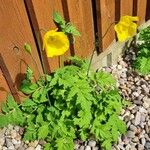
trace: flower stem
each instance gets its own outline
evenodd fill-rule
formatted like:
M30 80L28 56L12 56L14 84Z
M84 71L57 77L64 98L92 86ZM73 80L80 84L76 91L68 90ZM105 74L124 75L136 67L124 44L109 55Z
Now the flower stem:
M40 39L40 33L38 33L37 36L37 41L39 48L39 53L41 57L41 62L44 74L45 83L45 87L48 83L45 75L47 74L47 73L44 62L42 51ZM47 96L48 100L50 107L51 105L50 98L48 93L46 94Z
M59 56L60 62L60 66L61 68L64 67L64 55L60 55L62 56Z

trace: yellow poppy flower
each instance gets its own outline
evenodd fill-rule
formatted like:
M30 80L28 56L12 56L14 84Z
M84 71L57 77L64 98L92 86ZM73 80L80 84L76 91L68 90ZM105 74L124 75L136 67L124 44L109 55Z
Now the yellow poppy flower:
M62 32L57 32L57 30L50 30L46 32L43 38L43 50L45 49L47 56L47 57L51 57L63 55L69 48L69 41L67 36Z
M137 17L129 16L122 16L118 24L116 24L114 28L117 34L118 40L122 42L136 34L137 28L137 24L132 21L137 21L140 19L136 16Z

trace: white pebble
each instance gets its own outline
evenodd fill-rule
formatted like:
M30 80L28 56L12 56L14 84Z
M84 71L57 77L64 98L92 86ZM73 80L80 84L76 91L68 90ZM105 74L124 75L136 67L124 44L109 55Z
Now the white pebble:
M85 150L91 150L91 147L87 145L85 148Z
M2 150L8 150L8 148L4 146Z
M88 145L91 147L95 147L96 145L96 141L92 140L88 142Z
M35 148L33 147L29 147L25 150L35 150Z
M11 130L11 137L14 138L17 136L16 130Z
M135 97L139 97L139 93L137 92L133 92L133 94Z
M148 109L150 106L147 102L144 102L143 105L144 108Z
M41 145L36 145L38 146L34 149L37 150L41 150L42 149Z
M16 139L12 139L12 143L15 145L19 143L18 142Z
M118 70L121 70L122 68L121 64L120 66L119 64L117 67Z
M5 140L3 136L1 139L0 137L0 145L2 145L3 146L5 142Z
M15 150L15 148L12 144L12 146L8 147L8 150Z

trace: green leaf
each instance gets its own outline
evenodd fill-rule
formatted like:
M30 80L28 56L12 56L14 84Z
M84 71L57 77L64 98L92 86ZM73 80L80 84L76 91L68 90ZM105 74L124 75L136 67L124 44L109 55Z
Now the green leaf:
M30 94L34 92L35 90L36 89L32 89L29 87L33 85L32 84L29 80L23 80L21 84L20 89L24 94Z
M32 49L30 45L27 43L25 43L24 46L24 48L26 51L27 52L30 54L32 53Z
M45 145L44 143L44 150L53 150L53 148L51 144L50 143L46 143Z
M62 17L58 12L54 12L53 15L53 20L57 23L64 26L61 27L65 26L65 22L66 23L64 19Z
M74 148L74 144L73 139L72 139L69 137L61 137L63 138L56 139L56 144L57 150L73 150Z
M38 139L44 139L48 136L49 130L49 126L48 125L45 125L41 126L38 130Z
M116 81L115 80L112 76L111 74L101 71L95 74L95 79L100 87L104 89L107 88L115 86Z
M2 104L2 112L4 113L8 113L10 110L5 102L3 103Z
M7 97L7 105L9 109L17 108L18 106L14 99L12 95L9 94Z
M9 120L8 115L6 115L0 114L0 128L6 127L9 123Z
M36 131L29 130L27 129L24 134L23 140L26 141L31 141L36 140Z
M40 124L41 126L44 122L42 114L38 114L36 118L36 123Z
M76 29L77 28L70 23L67 23L65 30L65 32L76 36L81 36L80 32Z
M111 146L112 148L111 144L112 146L111 141L112 143L111 139L108 139L104 141L101 146L104 148L106 149L104 150L111 150Z
M120 133L125 135L125 134L127 130L127 128L125 122L119 119L117 121L117 126L118 130Z
M21 104L23 107L36 106L37 104L33 101L31 100L33 99L26 98Z
M30 81L32 80L33 76L33 72L29 66L28 65L26 72L26 79Z

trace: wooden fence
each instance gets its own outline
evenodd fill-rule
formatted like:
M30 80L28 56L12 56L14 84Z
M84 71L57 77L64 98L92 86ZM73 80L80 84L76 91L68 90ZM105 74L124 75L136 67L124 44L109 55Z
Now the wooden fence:
M71 22L78 28L81 33L82 37L77 37L75 45L71 45L70 50L65 55L66 58L71 55L77 55L81 57L89 57L91 54L95 46L95 36L99 42L99 47L97 55L103 52L115 39L114 24L110 27L112 23L119 20L121 15L136 15L140 17L139 25L150 18L150 0L0 0L0 21L1 19L0 28L0 101L4 100L7 92L11 92L14 96L17 101L20 101L21 95L18 90L20 81L24 78L24 74L28 64L32 68L34 72L36 77L38 77L37 71L32 61L32 58L23 50L23 46L25 42L32 44L32 54L38 65L40 71L42 72L42 67L39 55L40 47L38 40L37 35L40 35L39 38L42 39L43 33L41 29L55 29L56 27L52 19L52 13L57 10L66 20ZM42 53L47 72L49 73L59 67L59 57L47 59L44 50ZM106 32L109 27L110 28L105 37L102 39L103 36Z

